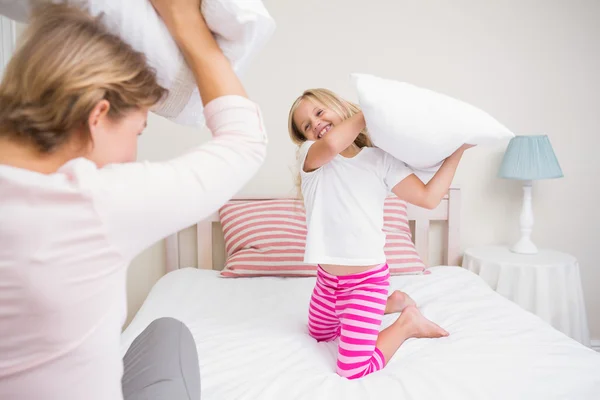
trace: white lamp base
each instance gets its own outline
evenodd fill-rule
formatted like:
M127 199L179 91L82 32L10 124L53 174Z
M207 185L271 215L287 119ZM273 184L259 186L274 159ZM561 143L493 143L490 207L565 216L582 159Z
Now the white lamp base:
M518 242L513 245L510 250L516 253L523 254L537 254L538 252L537 246L531 241L531 236L534 220L532 206L532 181L525 181L523 184L523 192L524 196L522 209L520 217L520 227L521 237Z
M513 245L510 250L515 253L524 254L536 254L538 253L538 249L536 245L528 238L521 238L518 242Z

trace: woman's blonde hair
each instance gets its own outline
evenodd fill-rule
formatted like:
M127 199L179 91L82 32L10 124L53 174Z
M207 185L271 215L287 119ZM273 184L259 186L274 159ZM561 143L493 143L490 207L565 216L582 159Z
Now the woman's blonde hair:
M6 68L0 88L0 135L22 143L35 146L40 153L51 153L72 139L79 139L83 145L91 140L88 125L88 118L94 107L102 100L107 100L110 104L108 116L116 120L132 110L154 105L164 97L167 91L157 83L156 73L148 66L144 55L138 52L104 27L99 18L93 18L83 10L72 6L42 2L34 7L29 24L15 53ZM82 137L72 138L77 133Z
M344 120L360 112L360 106L345 100L330 90L321 88L307 90L295 100L289 112L288 123L288 129L290 137L295 144L301 146L307 139L300 128L296 125L293 118L296 111L301 102L305 99L321 105L333 111ZM354 141L355 145L360 148L367 147L374 147L368 133L366 126L359 134ZM302 198L301 189L301 177L299 172L296 179L297 194L298 198Z

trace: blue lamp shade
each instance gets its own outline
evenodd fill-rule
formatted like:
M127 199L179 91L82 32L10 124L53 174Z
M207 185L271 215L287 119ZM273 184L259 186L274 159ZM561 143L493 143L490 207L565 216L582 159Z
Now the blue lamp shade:
M551 179L563 177L563 173L559 164L547 135L533 135L531 136L515 136L509 143L505 152L499 171L499 177L508 179L529 180Z

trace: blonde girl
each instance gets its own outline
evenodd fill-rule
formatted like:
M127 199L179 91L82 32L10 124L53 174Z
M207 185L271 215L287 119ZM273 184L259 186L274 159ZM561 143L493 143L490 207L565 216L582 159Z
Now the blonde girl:
M304 262L318 265L317 281L310 301L308 326L310 335L318 341L329 341L339 338L336 373L349 379L359 378L383 368L404 341L409 338L436 338L447 336L448 332L424 317L408 294L397 291L388 296L390 274L384 253L383 210L385 198L391 193L404 200L421 207L435 208L448 190L462 155L469 145L464 145L447 159L433 178L426 185L404 164L378 148L373 147L368 137L364 116L358 107L326 89L312 89L304 92L293 104L289 113L289 132L292 139L299 147L299 165L302 195L305 205L308 230ZM379 332L383 314L401 312L397 320L389 327Z

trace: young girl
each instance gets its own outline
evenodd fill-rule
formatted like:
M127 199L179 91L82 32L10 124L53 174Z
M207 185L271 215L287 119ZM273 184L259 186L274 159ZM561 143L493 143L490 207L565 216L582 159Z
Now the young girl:
M385 199L391 191L399 198L421 207L432 209L438 205L448 190L462 154L471 145L464 145L447 158L433 178L426 185L404 164L378 148L372 146L367 134L365 120L359 108L326 89L306 90L294 103L289 114L289 130L292 140L300 146L299 155L301 190L305 204L308 230L304 262L318 265L316 285L310 301L308 326L310 335L319 341L330 341L339 337L337 373L349 379L359 378L383 368L404 341L409 338L435 338L447 336L448 332L424 317L407 294L397 291L388 297L389 273L384 251L383 208ZM399 318L389 327L379 332L383 314L401 312Z

